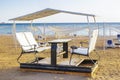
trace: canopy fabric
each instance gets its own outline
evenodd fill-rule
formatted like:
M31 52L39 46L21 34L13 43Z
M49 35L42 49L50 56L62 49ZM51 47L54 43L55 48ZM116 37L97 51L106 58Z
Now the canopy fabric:
M120 33L120 28L118 27L111 27L112 30L116 30L115 31Z
M81 13L68 11L59 10L47 8L48 9L46 9L36 12L26 15L15 18L9 20L20 21L28 21L36 19L45 17L53 15L59 13L65 13L77 15L88 16L92 16L92 17L96 16L92 14Z
M58 27L54 27L50 26L49 29L51 29L54 33L55 31L55 37L58 38L63 38L63 36L66 36L67 34L67 36L71 34L72 33L85 29L88 29L88 27L83 27L79 28L81 27L75 27L77 28L73 27L66 28Z
M57 33L61 33L59 32L64 33L70 33L78 31L85 29L88 29L88 27L80 27L82 28L78 27L71 27L67 28L55 27L51 27L53 26L50 27L48 28Z

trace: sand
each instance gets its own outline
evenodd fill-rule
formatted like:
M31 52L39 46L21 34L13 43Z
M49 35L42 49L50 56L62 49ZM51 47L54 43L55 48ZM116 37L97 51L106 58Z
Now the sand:
M98 39L97 46L97 51L100 56L99 65L98 69L95 74L96 75L95 78L86 77L82 76L66 74L57 74L51 73L35 72L28 72L20 71L19 65L16 60L19 55L21 51L22 50L18 47L19 48L15 48L14 43L14 39L9 35L0 35L0 80L120 80L120 48L108 49L105 50L105 53L102 48L103 48L103 39L101 38ZM74 45L78 45L78 42L83 41L87 41L85 37L80 38L76 37L69 43L69 46ZM23 61L25 61L29 59L30 56L32 59L32 55L25 55L25 57L23 57ZM39 54L41 55L39 56L45 56L43 57L50 56L48 51L44 53ZM94 57L92 58L97 58L95 54L93 53L90 55ZM85 58L83 57L81 56L81 58ZM76 57L78 56L73 56ZM87 46L86 44L85 46Z

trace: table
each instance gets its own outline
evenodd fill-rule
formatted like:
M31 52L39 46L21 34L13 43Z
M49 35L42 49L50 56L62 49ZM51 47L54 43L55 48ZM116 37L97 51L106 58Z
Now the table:
M72 40L73 39L58 39L54 40L47 42L51 44L51 65L55 66L56 64L57 50L57 44L63 43L63 51L65 51L65 54L63 54L63 58L68 58L68 42Z

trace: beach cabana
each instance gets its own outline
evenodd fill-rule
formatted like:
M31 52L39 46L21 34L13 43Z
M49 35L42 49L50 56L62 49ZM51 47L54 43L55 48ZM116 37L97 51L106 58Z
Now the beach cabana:
M70 39L56 39L58 40L49 41L49 42L51 45L51 53L50 62L49 64L39 63L40 62L36 63L37 62L33 63L20 63L20 68L23 69L28 69L28 70L32 69L36 71L54 72L63 73L71 73L69 72L75 73L73 72L77 73L90 75L93 74L93 73L96 69L98 67L97 60L94 60L95 63L94 64L90 61L92 60L84 60L81 62L79 62L76 64L69 65L69 59L67 62L66 61L64 65L58 64L57 63L57 51L56 53L57 49L56 51L57 47L57 44L62 43L63 45L63 52L60 54L63 55L63 58L68 58L68 42L72 40ZM60 13L74 14L75 15L82 16L86 16L87 21L89 28L89 35L91 32L90 24L89 18L92 17L94 21L93 21L95 25L96 23L95 15L91 14L82 13L69 11L60 10L47 8L48 9L46 9L33 13L18 17L11 19L10 20L14 21L13 28L13 32L14 30L13 34L16 33L16 29L15 22L18 21L31 21L31 26L32 28L32 24L33 20L40 18L46 17L49 16ZM46 59L41 59L43 60L39 60L41 61L45 62L43 61ZM83 65L87 65L91 67L87 67ZM47 59L48 61L48 58Z

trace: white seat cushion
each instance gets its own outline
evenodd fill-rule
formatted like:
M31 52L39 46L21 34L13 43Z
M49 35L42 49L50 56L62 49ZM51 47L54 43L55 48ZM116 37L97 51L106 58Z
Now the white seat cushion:
M40 47L35 50L39 52L46 50L46 49L50 49L50 47Z
M73 49L73 53L84 55L87 55L88 53L88 48L80 47L81 48Z

